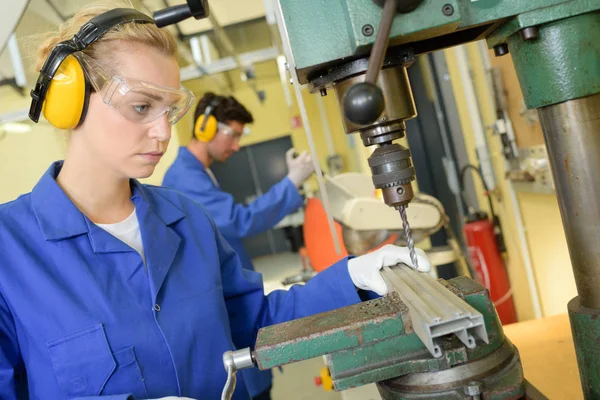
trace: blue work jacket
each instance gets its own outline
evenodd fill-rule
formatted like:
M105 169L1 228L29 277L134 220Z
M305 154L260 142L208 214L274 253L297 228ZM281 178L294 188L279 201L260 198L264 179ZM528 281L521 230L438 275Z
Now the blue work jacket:
M55 400L79 398L116 400L157 398L170 395L204 399L219 399L226 377L222 362L222 352L253 345L258 328L356 303L360 300L347 271L347 260L341 261L305 285L264 296L261 274L241 269L239 258L218 232L213 222L200 205L174 190L143 185L132 179L131 187L146 257L146 265L135 250L97 226L78 210L55 181L62 163L52 165L30 193L0 207L0 399L7 400L26 398ZM239 377L234 399L245 399L249 397L243 378Z
M272 228L287 215L299 209L303 204L303 200L294 184L287 178L274 185L270 190L257 198L251 203L247 205L236 203L232 195L224 191L214 182L203 164L185 147L180 147L177 158L167 171L163 180L163 185L177 190L200 203L207 211L214 221L222 235L238 254L244 268L254 270L252 262L245 249L242 242L243 238L264 232Z
M288 214L293 212L303 205L303 200L294 184L286 177L267 192L248 205L236 203L232 195L222 190L209 174L203 164L185 147L180 147L177 158L165 174L163 185L177 190L200 203L214 220L217 227L225 239L237 253L244 269L254 270L253 264L243 244L242 239L271 229ZM272 371L260 371L255 368L242 371L251 396L255 397L268 390L272 385Z

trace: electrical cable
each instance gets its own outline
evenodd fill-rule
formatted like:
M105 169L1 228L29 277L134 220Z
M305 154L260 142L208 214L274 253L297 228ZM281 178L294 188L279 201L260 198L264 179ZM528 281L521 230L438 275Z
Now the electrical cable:
M491 198L491 193L488 187L481 171L478 167L472 164L467 164L461 169L460 176L461 194L463 197L463 199L470 209L475 209L475 207L472 207L464 196L465 186L465 175L468 170L474 170L480 178L483 185L488 202L492 218L496 218L496 215Z
M472 170L480 177L485 191L489 206L492 221L494 228L494 234L499 251L502 253L506 253L506 245L504 239L502 226L499 218L495 212L489 188L486 183L481 170L477 166L470 164L466 164L462 169L460 175L461 194L466 204L473 210L475 210L475 208L468 204L467 200L464 196L465 182L465 175L467 171Z

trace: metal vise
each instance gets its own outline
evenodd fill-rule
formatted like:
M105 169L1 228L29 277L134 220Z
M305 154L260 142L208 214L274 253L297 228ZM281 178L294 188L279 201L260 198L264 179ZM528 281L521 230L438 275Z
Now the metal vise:
M440 284L454 296L447 304L457 301L472 310L475 323L468 330L460 326L463 315L455 315L455 322L449 321L439 326L442 330L435 334L435 327L429 330L430 344L426 345L419 336L423 336L423 325L429 326L426 321L411 317L416 315L413 301L397 291L379 299L261 329L252 356L254 363L262 370L268 369L325 355L335 390L340 391L376 382L383 399L472 399L480 395L486 399L519 399L525 395L525 384L518 351L505 336L488 292L476 282L466 277L459 277L448 281L430 279L436 284ZM388 280L390 270L383 274ZM423 310L417 310L419 315L423 316Z

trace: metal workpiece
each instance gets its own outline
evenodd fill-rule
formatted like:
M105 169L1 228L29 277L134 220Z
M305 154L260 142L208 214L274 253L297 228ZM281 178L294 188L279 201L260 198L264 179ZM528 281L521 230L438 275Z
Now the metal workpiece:
M593 12L545 24L537 27L538 37L530 40L524 39L520 33L516 33L508 38L508 43L527 108L539 108L594 94L600 92L600 23L600 12Z
M600 220L600 186L598 178L600 169L600 94L594 95L538 109L547 147L563 223L581 306L594 309L600 309Z
M579 298L575 298L568 303L568 310L576 352L576 356L581 378L583 392L585 399L596 399L600 398L600 347L598 344L600 341L600 310L596 309L589 309L581 306Z
M382 298L332 311L264 328L259 331L258 337L254 350L254 354L258 367L262 370L321 356L346 349L353 349L374 342L412 332L405 329L404 320L409 320L408 311L398 295L394 294Z
M476 342L474 335L484 342L489 343L486 327L482 314L429 275L421 273L407 266L401 264L395 267L384 267L382 274L409 309L414 331L435 358L441 357L443 353L441 348L436 339L453 333L469 350L475 348Z
M343 124L346 133L362 132L366 130L371 130L376 127L382 127L395 124L416 117L417 113L408 76L407 71L405 66L394 66L396 67L385 68L379 72L377 79L377 86L382 90L385 102L385 107L383 112L377 121L367 126L358 125L353 123L345 118L343 118ZM343 107L343 100L347 91L354 85L365 81L365 73L359 75L353 76L334 84L334 88L340 107ZM402 124L398 130L402 132L399 138L404 136L404 125ZM375 135L369 135L370 138Z

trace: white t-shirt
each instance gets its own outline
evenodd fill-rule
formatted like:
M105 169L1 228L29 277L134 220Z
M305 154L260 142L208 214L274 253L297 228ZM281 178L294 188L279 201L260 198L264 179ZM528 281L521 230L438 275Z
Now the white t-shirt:
M214 174L210 168L206 168L206 171L210 178L213 182L216 185L214 186L220 187L220 186Z
M140 229L135 208L131 215L124 220L120 222L112 224L95 224L122 241L131 247L139 253L145 265L145 257Z

